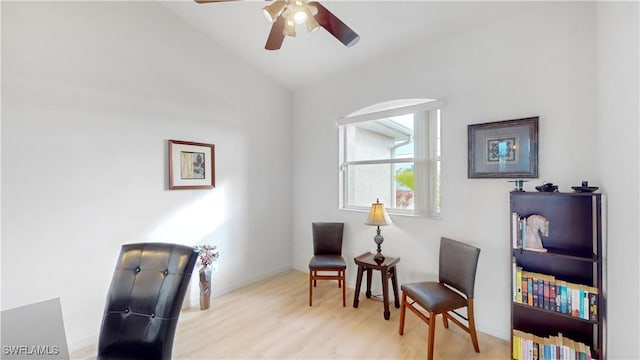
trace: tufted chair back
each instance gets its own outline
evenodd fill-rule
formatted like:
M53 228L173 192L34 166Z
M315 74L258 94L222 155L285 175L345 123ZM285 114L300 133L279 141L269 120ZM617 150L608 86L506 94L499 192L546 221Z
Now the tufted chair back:
M137 243L123 245L117 262L106 302L98 346L98 359L170 359L175 331L183 300L199 252L190 246L162 243Z

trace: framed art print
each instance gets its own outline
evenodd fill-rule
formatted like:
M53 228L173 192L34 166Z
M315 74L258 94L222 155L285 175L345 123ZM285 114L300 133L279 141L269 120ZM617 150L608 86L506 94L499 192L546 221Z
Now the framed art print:
M173 140L169 140L169 189L210 189L215 187L215 168L214 145L210 144Z
M470 125L468 125L468 178L538 178L538 117L528 118Z

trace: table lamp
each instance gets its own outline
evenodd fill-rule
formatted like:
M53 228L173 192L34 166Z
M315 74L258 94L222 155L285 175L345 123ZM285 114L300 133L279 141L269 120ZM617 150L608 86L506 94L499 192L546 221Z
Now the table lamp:
M382 255L381 244L383 243L384 239L381 233L380 226L384 226L392 224L392 222L385 210L384 204L379 202L378 198L375 203L372 204L369 215L365 222L366 225L377 226L377 233L375 237L374 236L374 241L377 245L377 252L374 258L375 261L380 262L384 261L384 256Z

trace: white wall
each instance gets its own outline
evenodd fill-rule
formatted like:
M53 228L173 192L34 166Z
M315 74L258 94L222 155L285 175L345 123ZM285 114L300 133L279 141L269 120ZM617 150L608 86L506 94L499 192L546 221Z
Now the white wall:
M539 178L525 184L529 191L544 180L559 184L561 191L571 191L570 186L587 180L596 185L602 185L603 178L594 162L596 153L595 58L595 7L593 3L540 3L538 10L435 42L417 44L406 52L390 54L296 92L294 96L293 221L293 267L306 271L311 252L311 221L345 221L344 255L348 260L363 252L374 251L374 228L363 225L367 214L338 210L338 155L336 119L357 109L379 102L403 98L435 98L447 101L442 113L442 220L392 216L395 225L383 228L385 254L402 257L397 269L400 283L427 279L437 274L437 252L441 235L477 244L482 250L478 267L475 302L478 330L509 339L510 273L509 213L509 193L513 186L507 179L467 179L467 124L540 116ZM347 272L348 285L354 287L356 268L350 260Z
M540 115L540 180L552 181L565 190L584 179L600 186L609 198L609 358L639 358L637 339L638 297L626 280L638 273L638 155L637 10L599 4L540 4L541 10L433 43L421 43L405 53L381 58L297 92L293 104L287 92L231 56L159 6L147 3L2 3L2 310L53 297L61 297L70 349L95 341L108 284L120 244L137 241L173 241L186 244L206 242L218 245L223 253L214 280L214 295L288 267L291 260L296 268L306 271L311 247L311 221L331 220L346 221L345 258L374 250L374 229L362 224L367 214L338 211L337 146L335 119L365 106L386 100L421 97L446 99L447 105L443 112L443 220L393 216L395 225L383 229L385 254L402 256L399 268L400 283L431 277L437 272L438 238L443 235L475 243L482 248L476 291L478 329L507 339L509 324L508 192L513 186L505 180L466 179L466 128L468 124ZM217 188L211 191L167 191L166 140L171 138L216 143ZM355 269L349 261L348 283L354 287ZM620 165L617 156L637 163ZM290 131L292 107L295 121Z
M607 292L608 308L608 354L610 359L640 359L640 345L637 340L640 333L640 285L639 268L640 248L638 242L640 235L639 187L640 181L639 170L640 154L638 140L640 128L639 55L640 49L639 2L600 2L597 7L597 97L598 169L602 176L603 192L607 194L608 204Z
M121 243L145 241L175 242L183 244L210 243L219 246L221 255L213 281L213 296L290 267L291 191L291 94L212 43L161 6L147 2L62 2L22 3L2 2L2 310L60 296L70 350L96 342L106 294ZM214 143L216 148L216 189L167 191L167 139ZM190 296L197 302L196 284Z

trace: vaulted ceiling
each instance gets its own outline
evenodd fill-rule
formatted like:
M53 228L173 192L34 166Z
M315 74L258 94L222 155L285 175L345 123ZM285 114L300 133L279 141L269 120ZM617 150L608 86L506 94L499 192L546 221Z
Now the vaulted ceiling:
M265 50L264 46L271 26L262 13L262 8L271 2L253 0L200 4L187 0L160 3L165 7L201 31L224 48L270 76L287 88L294 89L309 85L326 75L356 66L370 59L402 50L412 46L425 46L426 42L472 29L524 11L532 11L544 4L540 2L430 1L349 1L325 0L321 3L360 35L360 40L355 46L348 48L343 45L322 28L309 35L303 25L299 25L296 38L287 37L281 49L276 51Z

